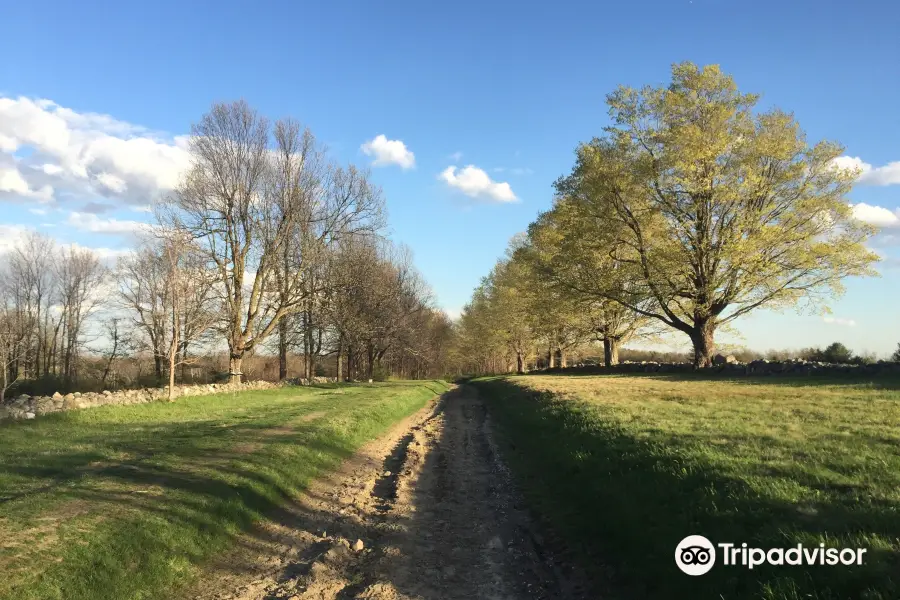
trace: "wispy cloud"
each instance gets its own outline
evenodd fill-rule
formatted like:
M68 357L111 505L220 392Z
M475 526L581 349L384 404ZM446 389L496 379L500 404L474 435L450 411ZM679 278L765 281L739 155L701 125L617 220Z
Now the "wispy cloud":
M856 321L852 319L841 318L833 317L823 317L823 321L828 324L833 324L835 325L852 327L856 326Z
M113 218L104 219L92 213L71 212L66 222L69 225L79 230L92 233L111 234L129 234L147 230L151 227L148 224L129 220L121 220Z
M519 167L514 167L510 168L506 167L496 167L492 169L493 172L502 173L507 172L512 175L516 176L533 175L533 170L529 168Z

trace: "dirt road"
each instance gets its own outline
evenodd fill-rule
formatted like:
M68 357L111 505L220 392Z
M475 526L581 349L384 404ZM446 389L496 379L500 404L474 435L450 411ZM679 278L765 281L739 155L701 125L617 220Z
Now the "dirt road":
M305 497L252 535L245 536L238 548L201 575L201 585L184 596L205 600L336 599L489 599L576 598L587 597L573 574L559 565L531 525L516 496L494 446L486 408L473 388L464 386L445 394L439 401L399 425L385 438L367 446L328 480L313 483Z

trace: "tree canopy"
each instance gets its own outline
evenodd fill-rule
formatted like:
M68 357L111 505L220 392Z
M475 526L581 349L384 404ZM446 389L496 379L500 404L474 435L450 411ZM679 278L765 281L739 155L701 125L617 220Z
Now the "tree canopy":
M823 141L810 144L793 115L778 109L756 112L758 95L739 92L734 80L714 65L674 64L669 86L618 89L607 97L611 124L597 137L578 146L572 171L555 182L555 205L531 225L521 258L539 277L530 279L580 306L579 316L593 310L599 339L623 341L647 324L648 319L688 335L693 346L695 367L711 366L717 329L755 310L803 306L822 308L827 300L842 292L844 277L872 275L877 255L864 246L874 228L854 218L847 196L858 173L838 167L835 161L844 151L838 143ZM518 267L505 263L499 273L510 274ZM522 322L520 315L499 317ZM516 285L529 288L526 277ZM533 310L553 311L548 305Z

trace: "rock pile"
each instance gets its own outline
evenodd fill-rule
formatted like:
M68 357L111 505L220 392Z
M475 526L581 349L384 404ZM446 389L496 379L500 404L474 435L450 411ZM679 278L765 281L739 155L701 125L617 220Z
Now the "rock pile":
M36 396L22 395L6 399L6 403L0 404L0 421L7 419L32 419L37 416L56 412L108 405L126 405L168 400L168 388L149 388L135 390L109 391L81 393L77 392L67 394L55 393L51 396ZM174 398L182 397L277 388L284 384L264 381L254 381L237 384L227 383L177 386L174 391ZM311 383L326 383L335 382L334 378L316 377ZM304 379L285 382L289 385L307 385L311 382Z
M747 363L740 363L732 356L717 355L714 359L714 366L702 370L701 373L731 375L797 376L818 375L831 376L876 377L888 375L900 375L900 363L881 361L863 365L826 363L799 359L780 361L757 360ZM635 362L626 361L610 369L621 372L687 373L696 371L690 363L663 363L647 361ZM608 369L601 366L588 368L602 373Z

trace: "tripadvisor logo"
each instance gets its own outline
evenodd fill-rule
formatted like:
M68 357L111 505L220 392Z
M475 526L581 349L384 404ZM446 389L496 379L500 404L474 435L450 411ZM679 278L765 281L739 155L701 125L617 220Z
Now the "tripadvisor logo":
M714 566L716 559L716 553L713 544L705 537L698 535L690 535L682 540L676 547L675 558L677 566L685 573L689 575L696 576L705 574Z
M717 549L723 566L742 566L750 569L765 564L778 566L819 565L827 566L844 565L861 565L867 549L855 548L826 548L824 543L820 543L818 547L806 547L800 544L790 548L776 548L766 549L750 547L745 542L739 545L732 543L722 543L714 544L704 536L690 535L682 540L677 546L675 552L675 561L680 570L688 575L699 576L709 572L716 563Z

